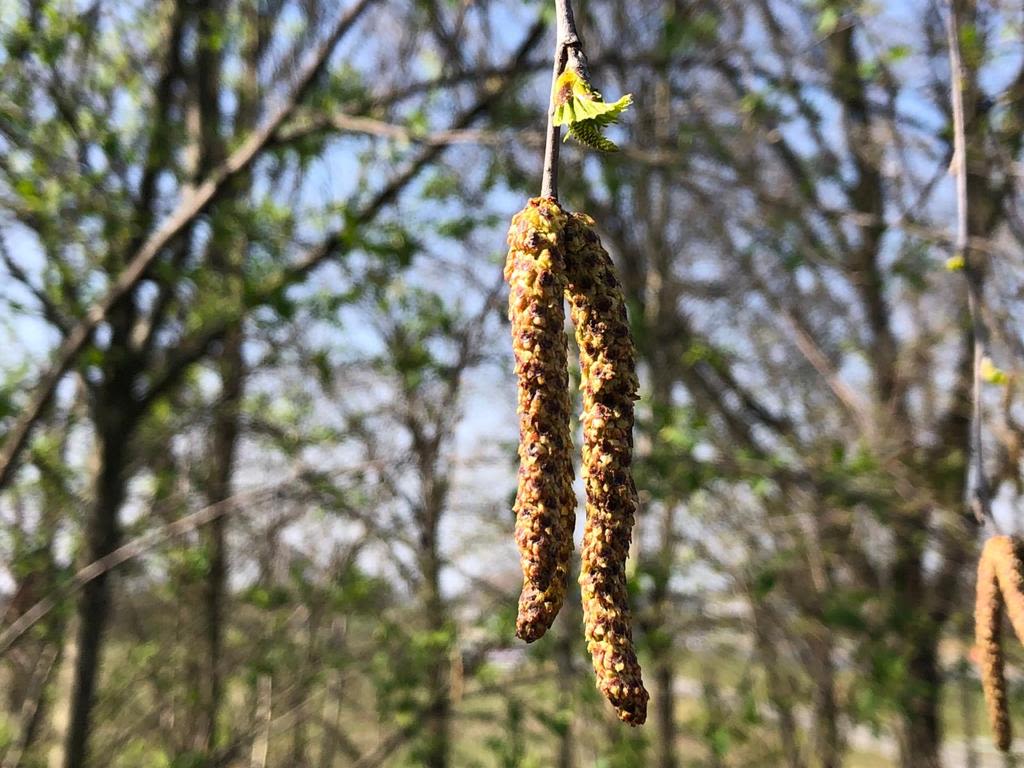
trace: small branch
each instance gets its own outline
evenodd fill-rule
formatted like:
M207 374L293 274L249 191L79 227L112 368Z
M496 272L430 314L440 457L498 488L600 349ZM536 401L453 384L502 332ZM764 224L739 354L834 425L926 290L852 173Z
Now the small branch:
M270 732L272 720L272 677L268 674L262 674L257 681L256 706L255 719L259 729L252 746L250 762L250 768L265 768L269 750Z
M119 566L144 554L168 539L188 533L238 509L248 509L261 500L275 497L293 480L289 479L276 485L247 492L240 492L218 503L208 506L147 533L125 544L110 554L79 569L66 587L56 590L39 601L0 632L0 658L4 655L16 641L64 600L79 591L88 583Z
M282 145L308 136L327 132L364 135L419 146L449 146L462 144L501 147L515 144L531 146L543 146L543 137L538 131L512 130L495 131L484 129L444 129L429 133L422 133L402 125L395 124L364 116L334 113L279 132L277 142Z
M971 429L971 454L973 461L973 482L968 482L970 505L976 518L983 526L987 521L997 528L991 507L991 494L984 465L983 439L982 364L987 355L989 336L982 314L984 280L976 262L975 254L969 243L966 135L963 96L963 88L966 76L959 49L959 39L955 5L951 3L947 19L947 32L951 77L951 94L954 129L954 163L956 178L957 224L955 254L961 256L968 289L968 306L972 324L973 352L972 420Z
M25 753L32 743L34 734L38 731L41 705L54 667L58 656L59 648L58 644L52 644L43 650L37 662L26 697L22 704L20 716L20 735L4 757L2 768L20 768Z
M805 324L790 309L784 308L781 314L792 332L797 348L827 384L839 402L843 404L864 434L870 434L870 420L867 407L858 394L842 380Z
M107 555L80 568L68 583L45 596L0 631L0 659L17 640L61 603L79 591L89 582L151 551L166 541L183 536L227 515L250 511L260 503L284 498L289 488L299 482L306 486L318 486L324 471L318 472L304 466L299 466L281 481L261 487L239 492L138 536ZM376 459L331 469L332 476L365 470L378 464Z
M44 317L55 326L64 336L69 332L70 324L60 310L49 298L42 289L36 287L27 274L14 259L10 252L4 237L0 234L0 257L9 274L17 280L36 300L40 304Z
M257 305L284 288L296 283L346 245L345 228L331 230L318 244L312 246L296 261L270 277L254 291L246 306L238 306L177 344L170 357L150 379L150 388L140 396L140 407L169 389L188 366L202 359L210 345L221 336L230 324L238 321L248 308ZM410 158L402 169L352 216L349 225L359 226L368 224L410 184L427 165L435 160L452 142L421 142L421 149ZM450 137L457 136L490 110L517 69L526 59L527 53L534 48L545 27L543 20L539 19L531 28L513 56L507 69L511 74L487 86L475 104L459 115L446 132ZM0 473L0 489L4 485Z
M560 39L556 39L554 62L547 125L543 166L541 196L557 198L558 194L558 169L561 128L554 123L555 100L555 85L564 65L564 48Z
M555 0L556 16L556 41L546 137L541 196L558 198L558 169L561 127L554 123L555 103L555 85L566 66L571 66L585 77L589 77L589 68L576 27L570 0Z

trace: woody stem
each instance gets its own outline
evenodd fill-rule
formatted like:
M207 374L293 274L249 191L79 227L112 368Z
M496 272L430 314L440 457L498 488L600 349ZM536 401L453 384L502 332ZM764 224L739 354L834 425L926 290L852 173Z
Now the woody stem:
M549 105L542 182L541 196L558 198L558 165L559 159L560 127L554 123L555 104L555 84L566 66L569 65L587 77L587 63L576 27L570 0L555 0L556 18L556 41L553 68L551 96Z

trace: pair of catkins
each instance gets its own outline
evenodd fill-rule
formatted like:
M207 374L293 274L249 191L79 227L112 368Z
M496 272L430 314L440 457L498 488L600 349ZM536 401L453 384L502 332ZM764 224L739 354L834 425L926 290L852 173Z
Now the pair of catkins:
M634 405L638 390L634 349L627 321L625 303L610 260L588 215L565 212L554 198L534 198L512 219L504 276L510 287L509 306L518 389L520 471L515 506L515 535L524 576L516 627L517 635L529 643L543 636L563 605L569 576L576 512L570 430L570 402L564 300L568 298L580 356L583 430L582 471L586 493L586 521L582 545L580 578L586 638L600 689L624 722L639 726L646 718L648 695L643 685L631 632L625 567L638 500L631 470Z

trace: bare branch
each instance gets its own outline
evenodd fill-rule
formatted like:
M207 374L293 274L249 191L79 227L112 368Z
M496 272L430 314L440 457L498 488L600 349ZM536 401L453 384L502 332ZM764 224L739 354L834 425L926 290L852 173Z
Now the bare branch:
M245 308L238 307L181 342L177 351L152 378L144 399L150 400L167 390L190 365L202 359L211 344L218 339ZM330 232L317 244L308 249L298 260L264 282L253 294L252 303L258 304L290 285L295 284L346 245L347 229L339 229ZM450 143L428 143L382 188L349 220L348 225L357 227L371 221L411 183L423 169L436 159ZM492 81L475 103L455 120L449 133L456 133L464 130L489 110L500 97L507 82L518 69L511 65L507 79ZM532 50L544 28L544 21L538 18L513 56L512 62L524 62L528 53ZM4 484L0 474L0 488Z
M274 142L284 144L315 134L328 131L372 136L395 141L424 146L448 146L462 144L493 146L520 144L539 147L543 142L543 136L535 131L494 131L483 129L449 129L428 133L421 133L407 127L369 117L338 113L334 113L281 130Z
M954 164L956 175L957 224L955 254L963 258L963 267L968 289L968 305L972 323L973 348L972 427L972 441L973 474L968 467L968 484L971 507L979 523L989 523L998 529L991 507L991 495L984 465L982 389L982 364L987 355L989 335L982 314L984 279L977 263L977 255L969 246L968 216L967 155L963 92L966 75L960 53L958 24L955 5L951 4L947 19L947 31L951 76L951 93L954 130Z
M191 514L160 527L123 545L109 554L79 569L67 587L49 594L26 611L0 633L0 658L4 655L20 637L64 600L77 592L88 583L131 560L149 551L167 539L185 534L237 509L240 502L244 501L251 504L263 498L272 497L290 482L291 478L273 486L236 494L218 503L203 508Z

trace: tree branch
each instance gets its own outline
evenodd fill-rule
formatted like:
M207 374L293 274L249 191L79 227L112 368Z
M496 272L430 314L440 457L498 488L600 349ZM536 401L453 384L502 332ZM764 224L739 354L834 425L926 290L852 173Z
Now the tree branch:
M977 254L969 247L968 214L968 166L963 91L966 74L960 54L958 25L955 4L951 4L947 20L947 31L951 76L951 94L954 130L954 162L956 175L957 227L954 253L961 256L968 289L968 306L971 319L973 343L973 369L971 451L973 462L973 474L969 466L969 503L979 524L989 523L998 530L991 508L991 496L984 464L982 391L982 364L987 355L989 335L982 314L984 278L977 262Z
M265 281L254 293L247 307L238 307L180 342L175 353L168 358L161 370L151 378L148 389L142 397L145 402L154 399L172 386L188 366L202 359L211 344L219 338L230 324L239 320L241 313L296 283L346 245L349 228L368 224L417 177L421 170L438 157L451 143L439 142L425 144L400 172L351 217L345 228L331 231L317 244L308 249L299 259ZM490 109L500 96L507 81L517 69L512 66L506 79L497 81L490 85L474 104L457 118L448 133L459 134ZM544 21L539 19L530 30L513 56L513 62L523 63L544 29Z
M180 536L205 525L222 516L240 509L251 509L253 505L264 499L272 498L283 491L294 478L290 478L272 486L251 491L238 493L218 503L208 506L147 533L127 543L105 556L85 566L77 571L68 586L54 591L36 603L0 632L0 658L4 655L20 637L64 600L81 590L86 584L149 551L168 539Z
M94 331L113 307L133 290L165 247L208 207L231 180L249 168L280 127L294 111L325 65L331 53L344 35L375 0L358 0L338 21L324 41L316 48L303 67L289 96L263 126L252 135L199 185L179 203L178 207L138 250L114 282L105 296L92 306L68 335L58 351L54 363L40 378L25 408L7 435L0 450L0 489L8 483L35 424L50 401L60 381L88 343Z

